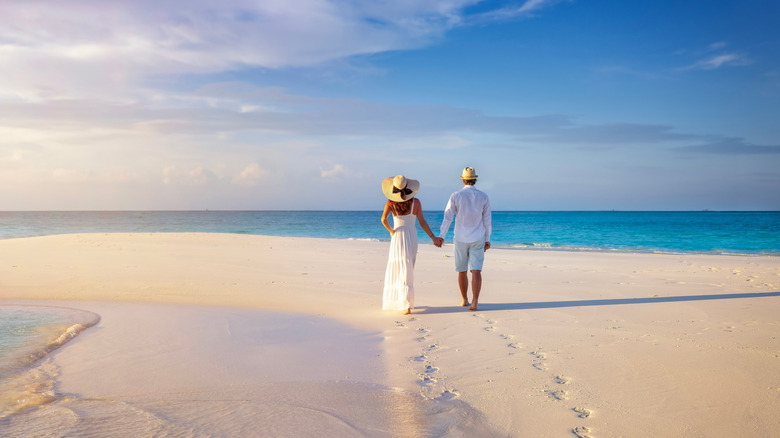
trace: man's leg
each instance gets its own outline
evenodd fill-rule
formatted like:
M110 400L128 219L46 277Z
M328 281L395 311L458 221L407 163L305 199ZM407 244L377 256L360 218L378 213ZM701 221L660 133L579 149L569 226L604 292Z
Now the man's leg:
M472 303L468 310L477 311L478 300L481 289L482 283L481 270L471 270L472 278L472 288L473 298Z
M462 272L458 272L458 282L460 290L462 297L462 303L461 305L465 307L469 305L468 296L468 279L467 270Z
M479 241L471 244L469 248L469 266L471 270L472 281L471 282L473 299L469 310L476 311L478 306L478 301L481 290L482 282L481 272L484 259L484 249L485 241Z
M468 276L468 260L469 256L468 251L468 244L463 243L455 240L454 245L455 271L458 272L458 283L462 298L462 302L461 305L465 307L469 305L468 296L468 289L469 285Z

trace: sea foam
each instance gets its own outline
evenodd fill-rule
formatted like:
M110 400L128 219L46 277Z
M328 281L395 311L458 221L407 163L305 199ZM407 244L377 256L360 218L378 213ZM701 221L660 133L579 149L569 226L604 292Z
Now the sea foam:
M0 419L22 410L50 402L56 398L54 390L55 380L58 372L56 367L47 355L65 344L87 328L98 323L100 319L99 315L81 310L57 307L9 305L0 306Z

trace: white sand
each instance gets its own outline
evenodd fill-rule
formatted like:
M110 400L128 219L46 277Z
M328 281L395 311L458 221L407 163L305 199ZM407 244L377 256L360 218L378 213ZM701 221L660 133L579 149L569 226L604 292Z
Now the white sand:
M479 312L461 309L450 248L421 245L417 263L415 312L408 317L379 310L388 243L212 234L98 234L58 236L0 241L0 304L25 303L64 305L100 313L103 321L54 354L48 365L58 370L58 401L23 414L24 427L58 431L100 431L109 427L98 418L125 418L124 426L140 435L163 429L175 436L221 435L226 436L551 436L780 436L780 257L622 254L491 249L487 254ZM22 428L20 416L0 426Z

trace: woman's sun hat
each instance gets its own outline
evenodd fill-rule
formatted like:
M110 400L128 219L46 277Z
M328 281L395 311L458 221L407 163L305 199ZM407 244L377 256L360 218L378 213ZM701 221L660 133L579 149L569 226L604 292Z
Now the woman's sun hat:
M475 169L471 167L465 167L463 170L462 175L459 177L465 180L476 180L478 176L475 172Z
M419 181L407 178L402 175L396 175L398 176L385 178L382 183L382 191L389 200L396 202L403 202L412 199L419 190Z

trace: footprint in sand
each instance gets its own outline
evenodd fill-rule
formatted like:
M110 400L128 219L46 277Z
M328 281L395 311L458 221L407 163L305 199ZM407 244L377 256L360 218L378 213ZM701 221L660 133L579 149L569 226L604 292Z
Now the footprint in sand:
M513 349L519 349L523 347L518 343L510 343L506 345L508 346L506 347Z
M555 383L562 385L566 385L570 384L571 380L569 377L563 376L557 376L553 379Z
M439 369L436 367L432 365L428 364L425 368L425 373L427 374L431 374L437 372Z
M546 390L545 392L552 398L556 400L562 401L568 399L568 393L564 390Z
M419 381L419 385L425 387L429 387L437 383L437 379L425 374L420 374L418 377Z
M419 362L423 362L427 361L428 357L424 354L420 354L422 355L413 358L414 361Z
M417 332L423 335L415 339L419 342L423 342L427 341L430 337L430 335L428 334L430 330L426 328L419 328L418 327Z
M497 321L489 319L485 321L488 325L488 326L484 328L485 331L492 332L496 330L496 327L494 326L497 322Z
M544 371L549 370L544 361L547 357L546 353L542 352L538 350L535 350L530 353L535 359L533 362L533 367L539 370Z
M591 416L592 414L592 410L586 408L580 407L576 407L572 409L574 410L573 411L577 412L579 418L587 418Z
M406 326L403 322L399 321L394 321L397 327L401 328L405 328Z
M577 427L572 430L572 431L577 437L582 438L595 438L591 433L591 432L590 428L582 426L583 427Z
M501 338L505 340L510 340L514 338L514 336L513 335L505 334L500 334Z
M450 400L458 397L459 394L455 391L448 390L444 390L439 396L434 399L437 400Z

